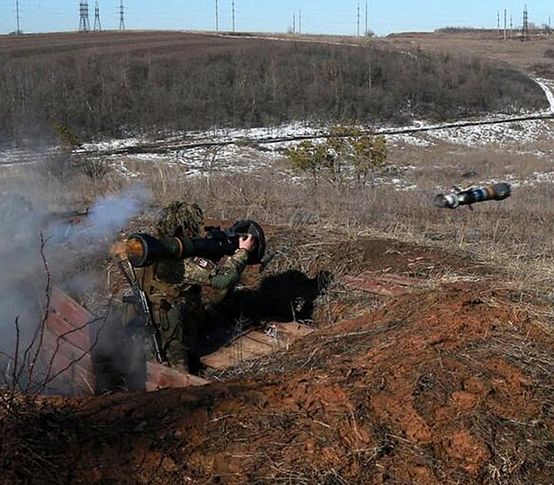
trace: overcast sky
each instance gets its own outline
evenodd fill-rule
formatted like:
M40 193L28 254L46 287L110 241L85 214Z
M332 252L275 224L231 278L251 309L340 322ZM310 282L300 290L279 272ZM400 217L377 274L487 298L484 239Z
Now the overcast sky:
M371 0L367 2L368 8L368 28L378 35L407 31L428 31L447 26L465 26L489 28L496 28L499 14L501 26L504 21L504 10L506 9L508 26L512 15L514 28L522 24L523 8L527 5L529 22L540 25L549 23L549 18L554 19L554 2L550 0L530 0L526 2L485 0ZM294 16L297 30L300 18L303 33L315 33L356 35L358 30L358 5L360 14L359 27L362 34L365 28L366 0L234 0L236 30L272 32L285 32L292 27ZM132 29L216 30L216 0L124 0L126 28ZM79 0L19 0L20 25L22 32L48 32L77 30L79 26ZM101 24L104 29L118 29L120 0L98 0ZM16 0L0 0L0 33L8 33L16 30ZM232 30L232 10L233 0L217 0L219 13L219 30ZM95 0L88 0L90 26L94 26Z

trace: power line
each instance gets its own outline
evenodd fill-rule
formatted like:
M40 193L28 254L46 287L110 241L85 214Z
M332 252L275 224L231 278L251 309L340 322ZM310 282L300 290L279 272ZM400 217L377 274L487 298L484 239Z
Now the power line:
M232 5L232 28L233 34L235 31L235 3L233 0Z
M21 0L7 1L3 3L12 5L3 20L11 19L3 30L7 31L36 30L46 30L57 28L68 28L67 23L68 12L64 12L62 7L47 4L61 2L61 0L52 0L48 2ZM301 2L302 14L309 21L309 25L300 25L303 34L319 29L321 33L334 32L351 32L356 35L352 25L355 5L351 4L350 8L340 8L330 16L329 7L323 9L323 2L308 8L308 2ZM232 5L234 12L234 31L242 30L262 31L270 28L275 31L275 22L283 22L290 26L291 18L290 12L278 12L281 19L276 15L272 17L261 4L267 2L260 2L260 8L237 11L241 6L236 0L230 0L225 4L218 0L229 16ZM364 30L375 29L381 30L393 28L381 14L377 14L379 7L374 7L370 0L357 0L356 4L360 7L359 36L364 35ZM414 18L413 22L417 21L422 29L440 28L441 24L451 25L455 24L467 26L473 19L467 12L459 11L447 14L438 10L431 18L423 15ZM142 20L142 25L148 25L148 22L158 22L163 26L168 25L172 28L182 28L175 13L164 8L160 10L156 2L150 2L139 9L147 12ZM210 29L210 17L213 31L214 2L202 2L202 6L191 6L191 11L187 11L187 22L193 30ZM513 14L513 32L506 31L507 41L511 36L519 38L524 36L521 26L517 20L517 16L522 14L523 9L511 11L505 15ZM503 37L503 10L497 9L497 28L500 22L499 37ZM32 19L28 19L26 4L38 5ZM222 12L218 11L218 30L226 28ZM94 6L92 1L80 0L80 4L90 4L89 16L93 16ZM99 13L102 30L106 22L106 10ZM543 10L539 14L550 24L548 11ZM527 36L531 36L532 20L528 16L528 29ZM118 15L119 2L115 3L113 14ZM96 26L90 26L91 31L98 29L98 19L94 18ZM297 17L294 28L296 34L299 29L299 20ZM74 20L75 11L72 16L70 8L69 17L69 30L71 26L71 16ZM107 4L98 0L101 9L105 9ZM295 17L299 15L299 7L296 3L295 13ZM86 26L80 25L79 30L86 30ZM82 20L84 23L87 16L84 12ZM35 26L37 20L41 20L41 25ZM509 24L509 18L504 24ZM393 18L391 22L398 21ZM490 25L494 22L486 22ZM172 4L177 2L166 2ZM238 13L241 17L237 18ZM118 18L113 19L117 22Z

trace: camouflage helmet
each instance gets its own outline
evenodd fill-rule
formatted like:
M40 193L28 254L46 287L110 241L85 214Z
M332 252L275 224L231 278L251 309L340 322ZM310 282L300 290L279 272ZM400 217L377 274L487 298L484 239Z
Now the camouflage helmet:
M159 237L183 236L190 237L200 237L200 233L203 223L203 214L201 208L196 204L189 204L179 201L174 201L163 208L158 219L156 227Z

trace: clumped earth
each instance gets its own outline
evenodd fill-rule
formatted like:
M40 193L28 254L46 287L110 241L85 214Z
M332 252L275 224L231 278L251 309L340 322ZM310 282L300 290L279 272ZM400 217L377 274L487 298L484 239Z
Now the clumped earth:
M546 307L504 284L487 267L431 249L391 241L362 238L337 261L345 275L369 270L423 277L427 285L391 299L344 288L339 274L313 312L317 331L282 352L227 371L206 387L72 399L44 399L18 421L2 420L2 457L9 448L17 460L2 459L7 480L30 481L148 483L522 483L546 484L554 481L554 339Z

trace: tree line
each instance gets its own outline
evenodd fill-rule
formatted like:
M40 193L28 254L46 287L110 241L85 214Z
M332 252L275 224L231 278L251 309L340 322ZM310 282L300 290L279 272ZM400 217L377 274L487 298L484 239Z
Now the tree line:
M407 123L415 117L438 121L456 119L493 112L512 113L544 107L546 101L540 88L522 73L489 64L471 56L433 55L418 51L403 53L369 46L360 48L299 43L262 43L256 50L239 47L231 52L188 57L179 52L149 53L146 49L140 52L71 54L66 52L44 58L12 58L0 55L0 138L4 143L55 139L55 126L66 126L83 141L95 139L177 130L190 130L229 126L236 127L267 126L298 120L331 123Z

